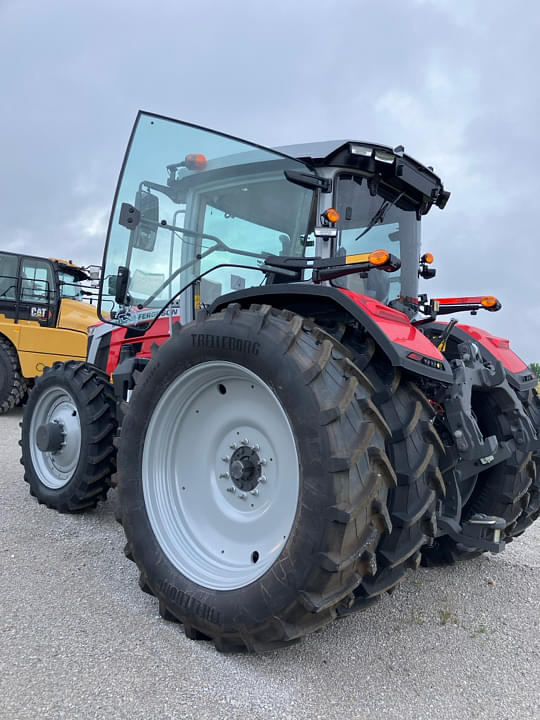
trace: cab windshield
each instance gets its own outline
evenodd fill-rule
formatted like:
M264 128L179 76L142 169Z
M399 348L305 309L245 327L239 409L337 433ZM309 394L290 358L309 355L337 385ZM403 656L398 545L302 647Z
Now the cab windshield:
M272 275L264 264L268 255L303 256L313 219L314 190L291 182L285 175L291 172L309 177L315 174L305 164L283 155L218 133L164 118L140 113L128 149L111 218L104 262L102 295L115 298L109 320L117 324L135 325L144 330L178 296L188 290L190 304L196 308L211 302L220 295L268 282Z
M78 300L82 300L83 296L83 289L80 281L77 276L76 276L64 271L58 271L58 275L60 290L60 294L62 298L66 298Z
M403 209L408 206L406 199L394 193L390 196L372 195L366 178L359 175L345 173L338 175L336 182L336 206L340 215L336 255L347 255L381 249L388 251L400 259L402 264L400 270L392 273L373 269L364 278L359 274L345 276L333 281L335 285L374 297L387 304L401 297L416 298L418 291L418 273L420 250L420 224L413 209Z

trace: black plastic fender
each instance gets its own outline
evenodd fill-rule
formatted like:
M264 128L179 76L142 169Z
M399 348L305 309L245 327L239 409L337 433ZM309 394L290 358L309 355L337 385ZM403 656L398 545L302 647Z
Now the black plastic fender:
M207 309L210 314L217 312L230 303L238 303L243 307L249 307L250 303L268 304L281 309L287 309L305 317L313 318L317 323L324 325L324 320L348 321L352 318L358 322L373 339L386 355L393 366L403 368L412 373L445 383L453 383L453 375L449 364L432 343L417 329L409 322L404 322L405 316L370 297L351 293L357 297L362 304L356 302L341 290L336 287L300 283L296 284L280 284L246 289L221 296ZM383 328L383 324L388 328L396 327L398 340L392 339ZM370 306L377 312L369 312Z

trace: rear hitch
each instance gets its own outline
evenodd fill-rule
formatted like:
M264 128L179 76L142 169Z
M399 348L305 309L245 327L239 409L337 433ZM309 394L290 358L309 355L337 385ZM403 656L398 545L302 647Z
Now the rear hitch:
M457 521L443 516L439 518L438 523L440 530L467 549L487 551L494 553L503 552L506 543L501 539L501 533L506 526L506 521L500 517L477 513L460 525Z

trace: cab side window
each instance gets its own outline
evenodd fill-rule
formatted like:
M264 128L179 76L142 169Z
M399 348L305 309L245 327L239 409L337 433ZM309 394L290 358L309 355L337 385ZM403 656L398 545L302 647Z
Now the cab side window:
M16 256L3 253L0 253L0 301L11 300L16 300L17 275L18 257Z
M53 275L51 266L46 262L31 258L27 258L22 260L21 271L21 301L35 303L50 303L55 301L55 289Z

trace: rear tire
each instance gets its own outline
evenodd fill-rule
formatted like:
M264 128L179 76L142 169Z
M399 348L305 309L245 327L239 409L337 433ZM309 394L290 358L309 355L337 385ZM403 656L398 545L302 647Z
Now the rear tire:
M141 588L156 595L162 617L181 621L188 638L213 640L217 650L262 652L286 645L336 618L336 609L372 569L371 559L382 532L388 528L386 496L395 479L384 449L387 427L370 399L374 389L335 340L297 315L258 305L245 310L233 304L217 315L200 315L195 323L176 329L171 338L144 369L131 398L120 436L118 482L122 522L127 538L126 554L139 566Z
M27 389L27 383L25 379L21 374L19 361L17 353L12 344L5 337L0 337L0 414L4 414L22 402Z
M66 363L56 362L51 369L46 367L43 375L37 378L24 409L21 440L22 454L21 461L25 469L24 480L29 483L31 493L41 503L62 513L77 512L95 507L99 500L104 500L110 487L109 480L115 468L115 451L113 445L113 437L116 427L114 391L107 376L96 368L83 362L70 361ZM48 443L47 450L39 449Z
M536 482L536 468L530 453L516 449L511 457L492 468L480 473L471 496L464 505L461 516L461 522L465 522L478 512L500 517L505 520L506 525L501 534L501 539L510 542L527 527L528 518L539 513L533 510L529 514L526 509L531 503L530 488L534 487ZM442 536L436 539L433 546L424 550L422 560L424 565L442 565L475 558L483 554L485 550L467 548L447 536ZM497 399L496 392L483 393L482 401L476 405L475 412L484 435L496 435L499 440L506 440L500 419L503 409Z
M397 487L391 490L388 497L388 507L392 529L384 533L378 546L375 558L376 572L361 583L355 591L356 603L350 608L341 610L339 614L344 615L356 610L361 610L370 599L394 588L404 577L409 569L415 570L421 562L421 549L435 536L437 528L436 515L436 501L444 496L445 486L439 467L439 457L445 450L433 424L434 412L427 398L416 385L401 374L400 370L392 367L385 358L378 358L372 342L368 341L365 347L356 346L356 357L376 390L373 400L392 432L386 441L386 450L397 478Z
M517 519L510 532L512 537L517 537L523 533L540 515L540 450L533 452L532 458L534 465L534 477L528 490L528 497L521 514ZM521 397L524 409L528 415L536 431L538 439L540 437L540 401L537 392L534 388Z

